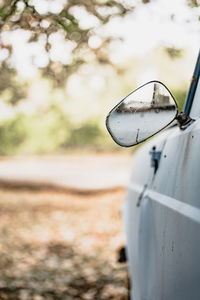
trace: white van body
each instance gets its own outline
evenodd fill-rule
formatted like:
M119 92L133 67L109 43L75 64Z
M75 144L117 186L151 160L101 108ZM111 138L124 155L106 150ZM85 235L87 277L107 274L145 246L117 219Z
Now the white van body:
M193 99L190 116L196 120L184 130L180 130L178 126L174 126L158 134L138 150L133 159L132 174L123 208L123 218L125 226L127 245L127 252L131 282L131 300L200 300L200 162L199 158L200 148L200 82L199 80ZM151 156L150 152L153 146L156 146L156 150L161 152L159 166L155 174L151 164Z

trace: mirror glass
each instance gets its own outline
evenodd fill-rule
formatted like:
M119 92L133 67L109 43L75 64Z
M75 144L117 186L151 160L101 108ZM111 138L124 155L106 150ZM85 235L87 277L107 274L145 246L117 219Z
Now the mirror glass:
M137 144L147 139L171 123L175 118L178 112L177 104L169 91L161 82L156 81L152 81L133 91L118 104L114 107L108 115L106 121L106 125L108 130L115 142L122 146L129 147Z

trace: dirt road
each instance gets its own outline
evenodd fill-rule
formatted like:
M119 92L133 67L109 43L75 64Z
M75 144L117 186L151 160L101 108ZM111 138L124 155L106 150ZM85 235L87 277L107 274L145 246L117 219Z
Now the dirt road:
M17 157L6 159L2 158L0 161L0 186L8 184L13 185L22 185L36 187L36 189L41 188L42 186L50 188L51 186L65 190L76 190L83 191L109 189L115 187L123 187L127 185L130 175L132 156L129 154L112 153L114 154L98 154L93 153L89 154L73 154L62 156Z
M124 191L87 195L41 191L0 190L0 293L0 299L27 300L57 299L74 300L83 299L87 300L102 299L113 299L118 300L127 299L127 266L116 263L116 251L124 242L120 211L124 195Z

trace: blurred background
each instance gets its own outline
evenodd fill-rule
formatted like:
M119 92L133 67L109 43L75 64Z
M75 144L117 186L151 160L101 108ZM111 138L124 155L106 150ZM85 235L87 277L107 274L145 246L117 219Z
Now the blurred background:
M0 0L0 191L0 213L1 217L0 234L0 299L128 299L127 265L118 264L116 251L125 244L120 212L124 196L124 189L128 181L134 149L123 149L113 143L105 128L105 118L110 109L125 96L139 86L153 79L161 81L168 87L176 99L181 111L187 94L200 45L200 2L196 0L177 0L171 1L155 0Z

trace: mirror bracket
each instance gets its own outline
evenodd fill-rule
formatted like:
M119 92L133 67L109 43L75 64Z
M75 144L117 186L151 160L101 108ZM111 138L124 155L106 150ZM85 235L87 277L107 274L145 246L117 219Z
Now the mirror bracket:
M179 112L176 118L178 125L181 130L184 130L195 121L195 120L191 118L184 112L180 112L180 114Z

